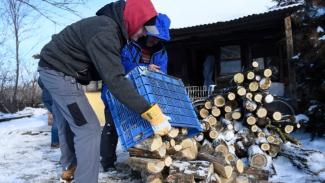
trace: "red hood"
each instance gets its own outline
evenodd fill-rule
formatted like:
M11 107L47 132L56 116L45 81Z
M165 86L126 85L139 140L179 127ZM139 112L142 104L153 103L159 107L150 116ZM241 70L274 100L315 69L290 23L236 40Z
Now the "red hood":
M146 22L152 18L157 15L157 13L151 1L149 0L126 0L126 4L123 13L125 25L128 33L129 38L130 37L136 33Z

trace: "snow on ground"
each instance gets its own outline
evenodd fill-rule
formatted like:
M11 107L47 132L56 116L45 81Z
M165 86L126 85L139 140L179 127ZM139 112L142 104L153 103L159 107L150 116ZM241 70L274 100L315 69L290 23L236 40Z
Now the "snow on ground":
M46 110L42 109L37 109L27 108L19 114L33 113L33 117L18 119L0 123L0 183L26 183L35 182L39 183L58 182L59 177L61 172L61 168L59 163L60 153L59 149L50 149L50 129L47 125L47 117ZM322 182L320 181L315 181L315 177L311 177L297 168L285 157L279 156L273 162L275 171L277 174L270 178L271 182L297 183L314 182ZM113 172L105 173L101 171L99 177L99 183L137 183L141 181L132 178L129 167L125 164L127 153L119 146L117 154L118 156L117 172ZM305 149L314 149L325 153L325 138L317 138L313 141L310 141L310 135L302 132L295 132L295 137L299 139ZM325 172L318 176L318 180L325 180ZM315 168L325 162L325 160L320 160L319 164L314 164ZM6 117L7 114L1 114Z
M323 35L323 36L319 38L319 40L323 40L324 42L325 38L325 35Z
M299 183L322 182L325 182L325 172L321 173L320 173L318 177L313 177L303 172L292 164L288 158L281 156L280 156L273 160L273 164L277 175L274 176L270 178L271 183L272 182L279 182L292 183L290 182ZM325 137L321 138L315 138L314 142L309 140L311 139L310 135L301 131L298 131L293 134L295 138L300 139L298 140L302 143L302 147L306 149L312 149L320 151L324 153L325 153ZM324 166L325 160L324 158L317 160L312 160L312 162L318 162L311 165L311 167L318 168L318 166ZM316 158L317 159L317 157L313 157L311 158ZM314 180L317 179L319 180Z
M24 118L0 123L0 183L28 183L32 182L41 183L58 182L61 172L61 167L59 163L60 153L59 149L51 149L50 144L50 128L47 124L47 111L43 109L34 109L28 108L18 113L20 114L33 113L33 116L29 118ZM99 179L99 183L115 183L119 182L123 183L136 182L140 182L131 178L130 177L130 171L126 164L124 163L127 157L127 153L122 151L122 149L119 145L118 152L118 162L117 166L118 172L114 172L106 173L100 172ZM2 117L8 117L14 114L2 114Z

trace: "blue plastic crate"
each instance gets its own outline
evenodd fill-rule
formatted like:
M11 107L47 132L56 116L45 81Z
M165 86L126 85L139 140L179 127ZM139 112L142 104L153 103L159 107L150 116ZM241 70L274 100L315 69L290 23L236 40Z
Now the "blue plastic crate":
M172 126L179 127L189 128L189 136L193 136L202 130L200 123L197 117L183 83L180 79L160 73L148 71L145 67L137 67L130 72L127 77L133 84L137 91L141 95L151 104L158 103L165 115L172 117L170 122ZM106 96L106 100L109 105L116 128L122 144L125 149L127 149L153 135L153 131L150 124L137 113L130 110L116 99L109 91Z

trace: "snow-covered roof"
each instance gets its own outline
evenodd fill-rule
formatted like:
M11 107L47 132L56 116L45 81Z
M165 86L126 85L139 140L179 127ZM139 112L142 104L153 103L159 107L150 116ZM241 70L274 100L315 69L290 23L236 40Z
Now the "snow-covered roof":
M244 16L229 20L225 21L221 21L210 23L198 25L195 25L186 27L171 29L171 32L175 34L180 33L178 32L188 31L192 32L193 31L202 29L204 27L217 27L222 25L236 23L236 24L240 22L243 23L244 23L251 19L263 19L263 18L279 14L287 13L291 13L298 10L301 6L303 4L299 3L298 3L290 5L281 7L279 7L273 8L268 11L265 12L252 14Z

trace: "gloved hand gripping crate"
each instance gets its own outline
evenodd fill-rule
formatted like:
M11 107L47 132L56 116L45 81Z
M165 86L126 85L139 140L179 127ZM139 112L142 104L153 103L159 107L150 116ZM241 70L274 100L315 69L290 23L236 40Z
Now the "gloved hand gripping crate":
M202 128L194 110L190 99L187 93L183 83L180 79L161 73L149 71L146 67L135 67L126 77L131 81L138 92L141 95L151 104L157 103L163 111L163 113L171 118L170 122L173 127L189 128L188 135L191 137L202 131ZM110 109L121 143L125 149L127 149L143 141L154 134L154 133L149 122L145 120L137 113L130 110L122 104L109 92L106 95L106 99Z

